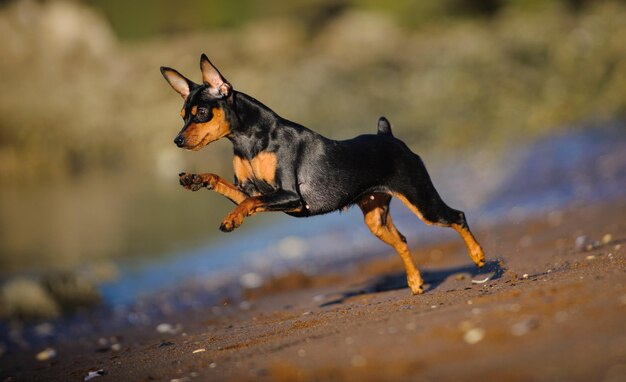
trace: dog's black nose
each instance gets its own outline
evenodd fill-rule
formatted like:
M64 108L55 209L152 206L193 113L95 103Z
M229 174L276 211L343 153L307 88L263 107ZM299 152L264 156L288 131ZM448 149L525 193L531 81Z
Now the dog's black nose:
M183 136L179 135L174 139L174 142L178 147L182 147L184 145L184 141L185 141Z

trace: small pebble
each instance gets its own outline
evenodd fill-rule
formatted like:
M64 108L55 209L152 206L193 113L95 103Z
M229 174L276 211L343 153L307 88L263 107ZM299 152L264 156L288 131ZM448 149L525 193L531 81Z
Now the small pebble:
M161 323L156 327L156 331L159 333L169 333L171 334L174 330L173 326L171 324L165 323Z
M596 256L594 255L590 255L586 256L587 261L588 260L592 260L596 258Z
M303 313L302 316L304 316L311 315L312 313L311 311L307 311Z
M204 352L207 350L204 348L200 348L195 350L191 353L194 354Z
M93 371L89 371L87 376L84 377L84 381L88 381L94 378L106 375L106 371L103 369L98 369L100 370Z
M260 287L263 283L263 279L262 276L257 273L253 272L249 272L241 276L239 280L242 286L246 288L253 289Z
M217 364L215 362L211 362L209 365L209 368L213 368L212 369L217 367Z
M528 279L529 278L529 274L525 273L525 275L524 273L522 277L525 279Z
M602 242L603 244L607 244L611 242L612 240L612 235L610 234L605 234L602 238Z
M516 336L522 336L526 334L532 329L536 328L538 325L537 319L531 318L519 322L515 324L511 327L511 333Z
M473 328L469 330L464 334L463 338L465 342L472 345L482 341L485 335L485 330L481 328Z
M586 247L587 241L587 237L583 235L579 236L575 239L575 248L580 251L581 250L582 250Z
M485 277L484 279L480 280L472 280L470 281L474 284L482 284L490 280L490 277Z
M111 350L114 351L120 351L121 349L121 344L117 343L115 343L111 345Z
M49 360L53 358L57 355L56 350L52 348L47 348L42 351L36 354L36 359L39 361L45 361Z

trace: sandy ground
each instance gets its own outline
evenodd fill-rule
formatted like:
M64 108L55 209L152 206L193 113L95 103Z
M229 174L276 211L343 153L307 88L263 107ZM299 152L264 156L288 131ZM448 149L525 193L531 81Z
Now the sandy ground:
M377 259L361 262L349 271L313 277L291 274L247 293L247 303L225 300L221 306L174 314L169 320L175 327L168 333L159 333L153 324L143 329L129 328L110 333L98 333L73 341L63 341L55 345L56 356L44 361L34 360L39 348L4 354L0 360L0 381L83 381L90 371L104 370L94 381L295 381L383 381L485 380L490 381L626 381L626 199L603 204L574 205L515 223L506 221L492 227L483 227L475 232L485 248L489 261L484 270L475 270L459 238L429 248L412 249L427 284L426 294L413 297L407 288L401 263L392 250Z

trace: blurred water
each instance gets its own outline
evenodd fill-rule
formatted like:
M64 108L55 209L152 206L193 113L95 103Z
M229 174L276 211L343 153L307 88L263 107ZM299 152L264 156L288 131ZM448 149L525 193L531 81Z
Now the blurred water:
M576 130L543 139L524 147L517 147L495 157L480 152L455 163L426 163L437 188L449 204L465 211L472 225L483 225L504 219L521 219L532 214L546 212L572 202L589 202L620 197L626 195L626 131L622 122L601 128ZM243 233L237 231L199 248L157 261L140 264L119 264L122 271L120 281L101 287L107 303L114 305L131 303L140 295L152 294L179 284L197 284L208 290L216 290L231 283L255 281L255 277L265 277L296 269L311 273L333 264L374 253L389 251L387 247L370 234L363 221L359 208L352 208L346 212L304 219L283 218L274 223ZM426 226L401 205L395 201L392 205L394 221L412 244L437 241L455 234L449 230Z

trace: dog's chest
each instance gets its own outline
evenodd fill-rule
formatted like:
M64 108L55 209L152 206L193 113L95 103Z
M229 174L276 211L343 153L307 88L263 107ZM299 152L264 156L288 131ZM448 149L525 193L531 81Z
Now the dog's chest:
M263 151L251 159L235 156L233 160L233 166L235 174L240 184L244 184L250 182L256 184L265 183L273 187L276 185L276 174L278 162L276 154L271 152Z

